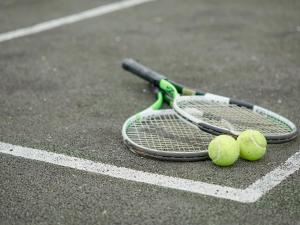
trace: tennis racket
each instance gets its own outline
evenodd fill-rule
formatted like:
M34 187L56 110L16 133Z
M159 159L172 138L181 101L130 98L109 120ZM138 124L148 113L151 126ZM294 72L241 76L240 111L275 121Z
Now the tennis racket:
M209 133L218 135L221 134L228 134L236 137L243 131L249 129L254 129L263 133L269 143L283 143L293 140L297 135L297 128L290 120L274 112L253 104L238 100L231 99L226 97L200 91L195 91L175 82L169 80L164 76L140 64L132 59L125 59L122 63L123 68L128 71L146 80L165 91L172 99L172 105L175 112L182 118L197 126L202 130ZM187 94L190 96L182 96L178 93Z
M171 109L161 109L163 102L163 95L160 90L157 93L157 100L150 107L139 113L127 119L122 128L122 134L125 145L127 146L129 150L141 156L154 158L162 160L179 161L193 161L204 160L208 158L208 145L214 136L206 132L199 130L195 125L190 124L183 120Z

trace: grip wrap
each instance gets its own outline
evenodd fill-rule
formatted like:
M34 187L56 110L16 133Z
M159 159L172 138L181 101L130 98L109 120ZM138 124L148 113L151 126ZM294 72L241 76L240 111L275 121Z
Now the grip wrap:
M128 71L136 75L153 84L158 87L159 85L160 80L164 79L166 78L162 75L154 71L139 63L132 59L124 59L122 62L122 66L124 70Z

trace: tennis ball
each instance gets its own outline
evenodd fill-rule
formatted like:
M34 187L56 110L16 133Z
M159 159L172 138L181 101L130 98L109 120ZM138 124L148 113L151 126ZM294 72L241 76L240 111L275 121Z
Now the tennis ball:
M252 161L257 160L263 157L266 152L267 141L263 134L258 131L254 130L246 130L239 135L237 139L240 149L240 157L244 159Z
M238 159L240 151L239 150L239 146L237 142L233 137L226 135L220 135L212 140L209 145L208 150L209 157L210 157L214 164L221 166L229 166L231 165Z

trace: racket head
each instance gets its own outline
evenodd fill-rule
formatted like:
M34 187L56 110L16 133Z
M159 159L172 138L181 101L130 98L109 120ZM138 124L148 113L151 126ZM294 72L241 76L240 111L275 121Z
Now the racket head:
M230 99L225 97L211 94L206 94L201 96L179 96L174 99L173 106L175 112L184 119L196 125L201 129L212 134L228 134L236 137L243 131L250 129L257 130L263 133L269 143L281 143L289 141L293 139L297 136L297 128L291 121L273 112L258 106L249 107L249 104L242 106L230 103Z
M140 114L138 117L134 116L128 119L123 126L122 133L125 143L130 150L142 156L148 156L164 160L181 161L194 161L203 160L208 158L208 153L207 151L209 142L213 139L213 135L202 131L192 124L188 124L177 116L175 112L171 109L157 110L148 109Z
M162 160L175 161L196 161L208 159L208 145L214 136L201 130L196 126L180 118L173 110L169 109L157 110L157 107L151 107L135 115L126 120L122 128L122 134L125 144L129 150L141 156L154 158Z

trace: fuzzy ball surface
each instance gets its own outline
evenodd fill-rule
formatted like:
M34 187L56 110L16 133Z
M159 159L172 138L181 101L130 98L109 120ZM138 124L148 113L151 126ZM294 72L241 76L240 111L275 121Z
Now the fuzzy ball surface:
M229 166L231 165L238 159L240 151L239 150L239 146L237 142L233 137L226 135L220 135L213 139L210 143L208 149L209 156L214 164L218 165L219 166Z
M258 131L254 130L247 130L243 132L242 132L237 139L240 149L240 157L247 160L253 161L257 160L261 158L265 155L266 151L267 143L266 139L263 134Z

